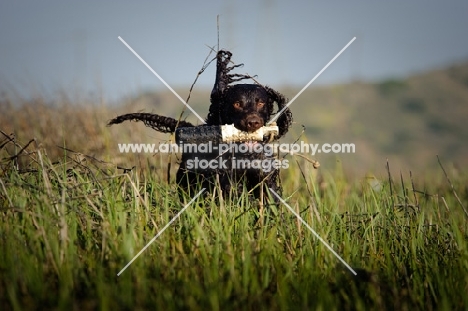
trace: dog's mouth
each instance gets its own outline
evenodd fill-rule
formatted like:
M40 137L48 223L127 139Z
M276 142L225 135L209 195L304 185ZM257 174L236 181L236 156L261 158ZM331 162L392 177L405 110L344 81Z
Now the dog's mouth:
M234 124L237 129L244 132L251 133L255 132L263 126L263 121L262 123L254 126L246 126L241 123L239 124Z
M260 142L266 143L273 140L276 134L278 136L278 127L276 124L262 127L253 132L247 132L239 129L239 128L232 124L233 125L225 125L221 126L221 137L220 137L223 142L238 142L244 145L251 146L255 145Z

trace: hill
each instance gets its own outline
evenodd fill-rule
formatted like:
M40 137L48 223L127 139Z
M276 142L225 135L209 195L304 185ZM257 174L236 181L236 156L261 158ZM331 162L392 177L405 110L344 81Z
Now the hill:
M318 154L310 157L320 160L323 168L333 168L337 159L346 172L384 172L387 157L395 170L423 171L437 167L436 154L445 162L452 162L461 169L468 165L468 130L466 123L468 100L468 62L441 69L425 72L403 79L390 79L374 83L355 82L348 84L328 86L310 86L291 106L295 122L291 131L283 142L291 143L300 138L311 143L355 143L356 154ZM75 101L62 94L52 101L40 97L28 100L14 100L4 95L0 102L2 113L0 117L0 129L7 133L15 133L19 140L26 141L34 137L46 147L66 144L72 149L98 156L108 156L105 150L115 154L117 142L155 142L168 139L168 135L161 135L140 125L134 125L106 128L106 121L118 114L139 111L151 112L178 117L185 107L170 91L142 93L122 100L119 105L110 105L102 98ZM203 117L207 115L210 90L194 88L189 103ZM294 97L300 89L296 87L282 87L272 86L290 98ZM195 123L200 123L194 116L185 112L184 118ZM183 98L187 98L188 92L188 88L176 90ZM119 156L112 156L114 161L129 162ZM57 157L61 154L62 150L57 150Z
M374 83L355 82L348 84L328 86L312 86L301 94L291 106L295 122L294 127L286 141L291 142L298 138L304 125L305 130L303 138L313 143L355 143L357 152L353 155L343 154L337 156L329 154L315 155L319 161L330 165L338 158L351 170L378 170L383 168L387 158L396 166L402 169L423 169L436 166L436 155L465 168L468 164L468 128L466 124L468 101L468 62L437 70L420 73L404 79L390 79ZM156 94L146 93L129 101L128 111L141 110L157 112L177 117L184 107L169 91ZM204 117L209 107L209 90L201 90L192 94L190 104ZM296 87L274 87L291 99L300 89ZM177 90L183 97L187 95L187 90ZM189 121L198 122L193 116L188 116Z

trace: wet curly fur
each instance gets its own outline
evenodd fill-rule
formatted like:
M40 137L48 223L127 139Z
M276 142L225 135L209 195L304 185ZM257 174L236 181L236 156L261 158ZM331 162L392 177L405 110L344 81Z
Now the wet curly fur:
M275 113L283 109L286 105L286 99L282 94L266 86L255 84L232 84L235 82L250 78L249 76L229 73L234 69L242 65L229 66L232 53L222 50L217 53L217 66L216 79L210 98L211 103L205 124L200 126L233 124L236 128L248 132L253 132L265 125ZM204 187L213 189L214 179L218 178L223 194L228 195L234 192L239 193L245 189L259 198L261 193L260 184L267 188L271 188L278 192L281 191L278 168L267 172L257 169L242 170L238 169L196 171L187 169L187 162L194 155L184 153L176 177L177 182L183 189L188 191L196 184L201 181ZM141 121L147 126L164 133L174 133L178 127L193 127L194 125L185 121L148 113L131 113L116 117L110 121L108 125L118 124L128 120ZM273 138L276 140L285 135L292 123L292 114L287 107L276 121L279 131L279 135ZM251 154L246 156L252 159L265 159L264 154ZM275 112L275 102L278 108Z

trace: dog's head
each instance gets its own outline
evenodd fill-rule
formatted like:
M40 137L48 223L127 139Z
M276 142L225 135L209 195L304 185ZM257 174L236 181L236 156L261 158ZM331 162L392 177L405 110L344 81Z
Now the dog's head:
M253 132L266 124L271 116L273 109L273 100L267 90L261 86L253 84L238 84L229 86L224 94L222 107L225 111L221 117L222 124L234 124L234 126L240 130L248 132Z
M233 124L238 129L249 132L253 132L266 124L271 118L276 103L278 110L283 112L276 121L279 128L279 136L276 138L282 137L288 130L292 122L292 116L290 111L287 107L285 97L280 93L268 87L257 84L234 84L234 82L252 78L250 76L230 73L234 69L242 65L228 66L232 55L230 52L221 50L217 56L217 67L216 80L211 95L211 103L208 116L205 122L209 125L214 125Z

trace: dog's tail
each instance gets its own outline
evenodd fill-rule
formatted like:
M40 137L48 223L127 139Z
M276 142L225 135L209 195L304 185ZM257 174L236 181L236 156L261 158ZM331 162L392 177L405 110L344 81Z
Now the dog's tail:
M156 114L146 113L130 113L128 114L121 115L114 118L108 122L107 126L123 123L125 121L141 121L147 126L157 131L164 133L174 133L177 127L193 127L194 125L188 122L181 120L177 120L173 118L161 116Z

